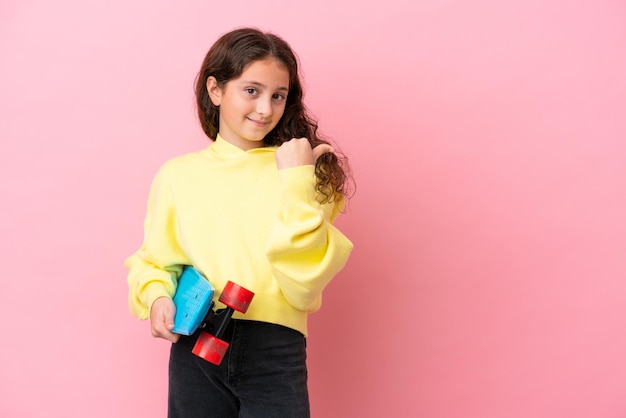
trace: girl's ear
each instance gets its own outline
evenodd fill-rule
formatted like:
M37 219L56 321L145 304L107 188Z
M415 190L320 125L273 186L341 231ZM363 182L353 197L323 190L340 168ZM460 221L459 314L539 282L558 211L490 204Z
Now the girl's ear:
M206 86L211 102L216 106L220 106L221 102L222 90L218 85L216 78L210 75L207 80Z

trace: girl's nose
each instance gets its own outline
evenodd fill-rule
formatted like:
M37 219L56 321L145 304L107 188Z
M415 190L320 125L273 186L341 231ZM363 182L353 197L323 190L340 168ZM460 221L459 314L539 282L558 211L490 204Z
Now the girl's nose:
M267 99L263 98L260 98L257 102L256 110L258 114L266 116L271 116L272 114L272 109L271 98Z

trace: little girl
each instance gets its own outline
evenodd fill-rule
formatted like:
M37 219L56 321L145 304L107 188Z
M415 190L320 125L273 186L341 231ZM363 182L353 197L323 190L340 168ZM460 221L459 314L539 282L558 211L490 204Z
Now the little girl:
M347 165L330 144L318 137L316 122L305 111L296 57L288 44L276 35L249 28L233 30L219 38L206 55L196 81L196 94L198 113L203 130L213 141L206 149L172 159L164 164L155 177L149 194L143 246L127 259L130 311L141 319L150 318L152 335L172 341L169 370L169 418L220 417L309 417L306 359L307 316L320 308L324 287L344 267L353 245L332 223L344 206L350 178ZM191 354L199 332L189 337L173 334L175 307L172 300L180 273L185 265L194 266L214 286L217 298L229 279L256 294L245 316L236 312L222 338L231 345L219 367Z

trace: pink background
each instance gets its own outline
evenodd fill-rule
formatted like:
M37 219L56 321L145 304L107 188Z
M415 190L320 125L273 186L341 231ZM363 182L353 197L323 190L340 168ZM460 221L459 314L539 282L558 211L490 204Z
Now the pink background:
M192 85L203 55L218 35L240 25L255 25L283 35L301 56L309 106L351 159L359 190L339 225L356 244L350 264L327 289L323 310L312 317L309 359L312 408L315 417L525 418L530 417L626 417L626 5L622 0L424 1L230 1L4 1L0 5L0 156L2 292L0 307L0 417L165 417L168 343L151 338L147 323L133 319L127 312L124 258L139 247L149 182L160 164L170 157L207 146L194 115Z

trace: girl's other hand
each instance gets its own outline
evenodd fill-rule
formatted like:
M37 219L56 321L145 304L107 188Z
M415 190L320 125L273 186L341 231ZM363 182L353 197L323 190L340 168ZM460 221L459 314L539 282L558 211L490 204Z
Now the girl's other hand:
M327 144L321 144L312 149L310 144L307 138L294 138L282 144L276 151L276 159L278 170L307 165L314 165L318 157L325 153L334 151L331 145Z
M175 344L181 336L170 331L174 328L175 305L170 297L161 297L153 302L150 312L151 330L153 337L158 338L163 338Z

